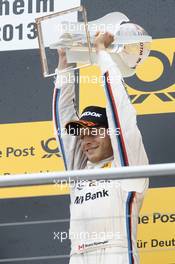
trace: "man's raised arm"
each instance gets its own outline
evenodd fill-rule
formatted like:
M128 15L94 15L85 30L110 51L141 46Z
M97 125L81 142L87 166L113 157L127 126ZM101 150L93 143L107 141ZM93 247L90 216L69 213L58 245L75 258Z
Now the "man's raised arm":
M109 54L106 49L113 41L113 36L109 33L101 34L103 33L97 33L94 44L96 48L98 65L101 69L104 79L104 86L107 102L107 115L109 124L109 128L111 129L110 133L113 149L115 161L117 166L140 165L148 164L148 160L147 157L142 140L142 137L138 128L136 118L136 112L132 104L126 91L125 85L120 71L118 67Z
M53 118L54 122L55 134L59 144L64 162L65 168L66 170L79 169L83 168L85 161L85 157L82 152L80 146L80 142L79 137L77 137L67 134L65 127L66 123L73 119L78 120L78 118L75 106L75 87L74 82L75 80L73 71L58 74L55 82L55 86L53 98ZM58 51L59 55L59 62L58 69L61 70L67 68L67 64L66 53L64 49L61 49Z

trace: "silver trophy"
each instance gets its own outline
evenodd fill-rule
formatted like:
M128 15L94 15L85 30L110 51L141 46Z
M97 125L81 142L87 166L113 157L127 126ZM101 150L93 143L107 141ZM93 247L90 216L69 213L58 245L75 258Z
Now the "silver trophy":
M91 65L96 64L96 52L93 44L96 32L111 32L114 36L114 41L107 49L113 59L119 67L123 77L127 77L132 76L135 72L137 65L143 62L149 56L152 38L143 28L130 22L127 16L119 12L115 12L108 14L97 20L87 22L86 9L82 6L56 13L36 19L42 66L44 78L55 74L55 68L57 68L58 58L57 50L60 48L64 48L66 50L67 60L70 66L63 71L68 71L73 70Z

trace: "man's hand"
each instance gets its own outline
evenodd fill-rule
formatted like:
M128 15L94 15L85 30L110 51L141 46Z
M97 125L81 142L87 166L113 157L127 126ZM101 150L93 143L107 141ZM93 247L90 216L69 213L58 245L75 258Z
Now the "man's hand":
M65 49L62 48L58 49L59 60L58 69L58 70L62 70L68 67L66 53Z
M109 47L109 46L114 40L114 36L110 33L106 32L106 33L97 32L95 36L94 45L95 48L97 52L101 50L104 50Z

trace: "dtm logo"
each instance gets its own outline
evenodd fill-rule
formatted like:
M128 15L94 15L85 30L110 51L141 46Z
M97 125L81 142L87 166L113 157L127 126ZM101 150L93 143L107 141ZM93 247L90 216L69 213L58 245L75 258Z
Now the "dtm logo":
M56 143L56 139L55 138L51 138L45 141L43 139L41 142L42 149L48 154L43 155L42 158L50 158L54 155L58 156L56 157L61 157L61 155L58 147L57 146L57 145L55 144L54 145L56 145L56 147L52 148L51 149L51 145L53 145L53 142L54 143Z
M86 195L82 196L77 196L74 202L76 204L81 204L86 201L98 199L98 198L109 197L109 194L107 190L103 189L103 191L99 191L95 193L86 193Z
M84 112L81 116L81 117L86 116L93 116L99 118L100 118L102 114L101 114L94 112L86 111L88 112Z

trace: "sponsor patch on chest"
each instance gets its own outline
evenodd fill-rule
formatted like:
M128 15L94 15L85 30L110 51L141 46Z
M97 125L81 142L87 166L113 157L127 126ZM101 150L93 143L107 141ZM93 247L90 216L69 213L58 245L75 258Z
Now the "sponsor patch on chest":
M91 192L86 193L85 195L77 196L76 197L74 203L75 204L82 204L84 202L91 200L99 199L100 198L109 197L109 191L104 189L102 191L98 191L93 193Z

